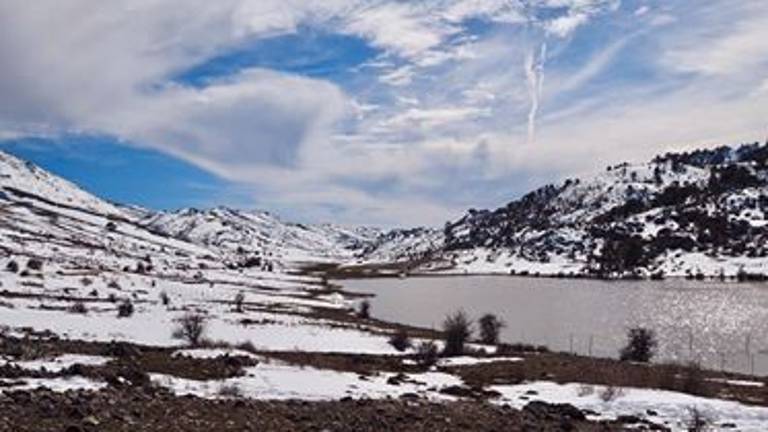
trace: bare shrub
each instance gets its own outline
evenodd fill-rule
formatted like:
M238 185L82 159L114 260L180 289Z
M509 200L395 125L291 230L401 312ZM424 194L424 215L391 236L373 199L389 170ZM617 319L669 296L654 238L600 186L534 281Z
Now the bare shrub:
M624 361L628 361L646 363L650 361L654 355L657 344L655 334L652 330L640 327L628 329L627 338L627 345L620 350L620 360Z
M506 326L503 321L493 314L488 313L482 316L479 320L480 339L484 344L493 345L497 345L499 341L499 336L501 329Z
M363 300L359 305L358 313L357 314L359 318L365 319L369 319L370 317L370 311L371 305L369 301L370 300Z
M599 394L600 399L604 402L610 402L614 401L624 395L623 388L612 385L607 385Z
M577 389L577 394L579 397L583 397L588 396L594 394L595 390L594 386L589 384L580 384L578 390Z
M174 330L172 335L174 338L183 340L192 346L200 346L206 329L206 318L203 314L197 313L188 313L177 320L177 326Z
M19 270L19 264L14 260L12 260L7 263L6 267L6 271L13 273L17 273Z
M401 352L405 351L413 345L407 333L404 329L400 328L390 337L389 342L395 349Z
M112 289L121 290L121 286L119 284L116 280L111 280L107 285L107 287Z
M81 285L82 285L85 287L92 285L93 281L93 280L87 277L82 277L80 280Z
M165 291L161 291L161 292L159 295L159 297L161 301L164 306L168 306L170 303L170 298L166 292Z
M443 328L445 340L445 344L443 354L447 356L453 356L462 355L465 350L465 345L472 333L472 327L471 322L463 310L459 310L446 318L443 324Z
M220 387L218 391L218 396L225 398L230 398L235 399L243 397L243 394L240 388L235 382L231 384L225 384Z
M713 422L711 418L696 407L695 406L691 406L687 408L688 413L688 417L686 423L687 430L690 432L701 432L709 430Z
M424 341L417 345L416 352L416 359L419 365L425 367L429 367L433 366L437 363L439 355L439 350L436 344L432 341Z
M244 311L243 307L245 300L245 296L243 292L242 291L237 293L234 299L234 301L236 312L241 313Z
M29 270L36 271L41 271L43 267L43 261L39 259L35 258L31 258L27 263L27 267Z
M250 341L245 341L236 345L235 348L239 349L240 350L248 352L255 353L257 352L257 349L255 345Z
M121 302L118 306L118 318L126 318L132 316L134 312L134 306L130 299L126 299L125 301Z
M88 310L84 303L80 301L78 301L74 303L68 308L69 313L82 314L87 314Z

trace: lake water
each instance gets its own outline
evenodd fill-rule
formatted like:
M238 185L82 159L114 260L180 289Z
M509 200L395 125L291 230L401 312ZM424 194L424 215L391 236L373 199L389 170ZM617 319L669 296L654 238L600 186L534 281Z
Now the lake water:
M340 283L350 292L374 294L371 311L375 318L439 329L446 314L463 308L474 320L485 313L495 313L507 323L501 335L504 342L521 342L546 345L551 349L614 358L624 343L627 329L636 325L654 329L659 341L658 360L686 362L693 359L709 368L768 375L768 284L743 284L678 280L654 281L606 281L508 277L502 276L457 276L453 277L422 277L345 280Z

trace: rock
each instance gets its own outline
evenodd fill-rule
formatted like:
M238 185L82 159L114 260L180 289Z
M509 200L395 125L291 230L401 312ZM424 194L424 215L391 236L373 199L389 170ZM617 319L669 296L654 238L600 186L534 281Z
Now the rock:
M92 416L89 416L83 419L83 423L90 426L98 426L100 423L96 417Z
M617 424L618 423L625 424L636 424L644 422L642 419L636 416L632 415L619 415L616 419Z
M537 418L548 419L555 419L560 418L570 420L584 421L586 418L585 414L580 410L574 406L569 404L551 404L541 401L534 401L527 404L523 409L524 412L528 413Z

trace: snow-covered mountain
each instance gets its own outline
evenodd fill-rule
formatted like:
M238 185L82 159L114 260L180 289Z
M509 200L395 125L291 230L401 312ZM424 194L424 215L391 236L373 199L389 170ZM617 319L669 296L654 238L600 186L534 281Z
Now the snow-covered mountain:
M150 214L141 221L154 230L176 238L234 253L251 253L269 257L280 262L293 262L346 261L351 259L380 234L378 230L371 228L346 228L332 224L310 225L285 222L268 212L256 211L245 211L222 207L218 207L209 210L187 209L176 212Z
M350 261L382 233L374 228L347 228L332 224L308 225L285 222L266 212L236 210L222 207L206 210L187 209L176 212L156 212L143 208L113 204L97 197L31 163L0 151L0 247L8 254L35 255L50 259L88 261L92 264L105 265L111 262L117 268L134 265L146 256L161 257L167 261L185 261L184 266L197 265L191 257L199 257L209 265L246 266L270 270L287 267L303 262L331 262Z
M619 164L582 179L571 179L559 184L542 187L496 210L471 210L461 219L447 224L439 241L432 235L424 243L441 243L440 247L425 251L431 258L427 263L420 263L416 269L426 270L439 268L457 272L484 273L524 273L590 275L613 277L622 276L679 275L703 276L768 273L768 233L766 215L768 208L768 145L751 144L736 148L724 147L687 153L666 154L644 164Z
M202 262L221 263L226 259L217 251L156 233L143 226L137 215L144 214L135 209L121 207L100 199L84 191L73 184L29 163L0 152L0 249L5 257L25 257L77 268L132 269L138 266L156 265L167 268L195 266Z
M723 147L717 149L662 155L645 164L618 164L589 176L542 187L496 210L469 210L465 216L438 229L422 228L386 230L288 223L267 212L237 210L223 207L206 210L187 209L175 212L159 212L109 203L42 169L0 152L0 248L8 255L21 254L121 268L135 266L138 260L160 256L164 267L215 266L234 268L246 266L271 271L307 262L332 262L352 264L402 264L414 271L608 276L707 275L768 274L768 165L768 145L751 144L737 148Z

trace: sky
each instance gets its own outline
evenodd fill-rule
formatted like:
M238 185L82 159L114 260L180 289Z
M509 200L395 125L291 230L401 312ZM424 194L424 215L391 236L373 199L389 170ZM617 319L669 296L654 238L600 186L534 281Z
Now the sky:
M27 158L107 199L162 210L223 205L274 211L289 220L391 226L440 225L472 208L496 208L536 187L601 170L605 165L626 161L642 162L663 151L763 141L768 133L768 4L762 0L260 0L0 0L0 149Z

